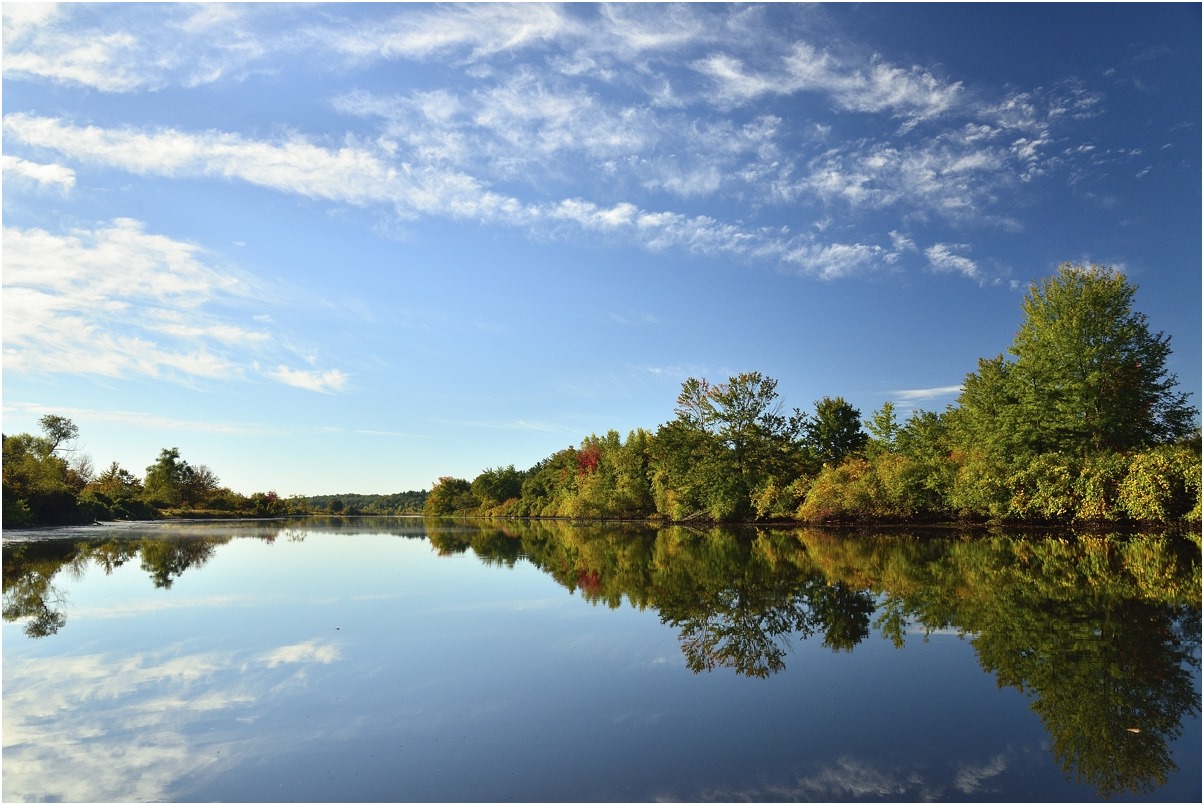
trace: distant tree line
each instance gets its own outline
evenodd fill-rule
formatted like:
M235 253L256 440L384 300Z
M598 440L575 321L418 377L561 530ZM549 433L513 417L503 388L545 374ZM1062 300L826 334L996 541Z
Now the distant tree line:
M373 515L393 515L422 514L428 493L425 489L387 494L366 494L348 493L333 495L308 496L304 499L311 511L344 516Z
M206 465L193 465L182 458L178 448L164 448L141 477L113 462L97 474L89 457L76 451L78 427L68 419L51 413L40 418L41 435L20 434L3 437L3 519L5 527L76 524L104 520L145 520L167 516L200 517L273 517L308 513L308 506L302 498L282 498L272 491L243 495L221 485L218 476Z
M841 397L823 397L811 412L785 411L773 379L756 372L739 373L721 384L694 377L684 382L676 401L675 418L654 430L592 435L520 472L513 465L486 469L473 480L442 476L424 501L426 514L694 521L794 520L812 522L975 519L1026 522L1199 522L1201 515L1201 446L1198 416L1167 367L1170 337L1150 331L1145 316L1131 307L1135 288L1123 275L1106 267L1064 264L1054 276L1031 285L1022 306L1023 320L1007 355L983 360L967 375L956 402L941 412L916 410L903 422L889 401L866 420Z
M3 435L3 524L8 527L76 524L110 520L144 520L165 517L270 517L301 516L315 513L353 515L421 513L427 494L424 490L390 495L346 495L284 498L271 491L243 495L221 485L218 476L206 465L194 465L183 459L178 448L164 448L141 477L113 462L97 474L89 457L77 451L78 427L66 417L48 414L40 418L41 435Z

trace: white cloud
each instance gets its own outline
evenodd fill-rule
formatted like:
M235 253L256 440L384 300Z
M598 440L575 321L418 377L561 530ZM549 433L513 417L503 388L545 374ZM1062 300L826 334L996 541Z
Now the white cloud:
M146 232L142 222L119 218L107 225L56 235L41 229L4 228L4 359L6 371L101 375L108 377L143 376L189 382L200 380L241 380L255 374L255 357L282 349L273 334L248 316L245 322L230 318L250 303L250 283L231 272L214 268L199 246ZM279 378L290 384L327 391L342 388L346 378L337 370L329 370L307 384L295 382L296 377Z
M737 105L748 103L768 94L790 95L800 92L817 92L827 94L839 109L863 113L885 113L915 121L931 118L949 111L960 102L961 84L944 82L918 66L906 68L889 65L875 57L869 65L841 58L803 42L796 42L773 71L758 71L746 68L742 60L726 53L715 53L691 63L691 68L713 80L719 103Z
M329 664L341 659L341 653L337 646L327 643L323 644L316 640L308 640L300 643L279 647L263 654L256 661L271 668L286 664L312 663Z
M268 650L247 662L228 652L181 653L178 646L153 654L57 656L4 660L4 799L13 801L122 802L163 800L180 780L192 774L215 774L239 756L239 733L211 733L213 715L245 722L259 715L250 708L281 694L282 674L295 673L297 664L330 663L340 659L340 651L330 644L314 640ZM194 738L202 733L210 736L203 747Z
M952 396L960 393L962 389L961 385L915 389L897 390L889 393L897 400L908 402L914 402Z
M104 422L135 426L141 429L173 431L189 431L241 435L261 435L268 432L281 432L265 426L209 421L187 420L165 417L144 411L103 410L59 405L51 406L34 403L4 401L5 414L18 414L34 417L49 413L65 416L78 422Z
M172 84L190 87L210 83L231 75L240 76L269 50L241 25L248 11L238 6L161 6L150 16L137 7L106 6L102 9L85 4L48 5L19 3L4 6L4 77L41 80L62 84L75 84L111 93L157 90Z
M40 187L57 187L64 192L73 188L76 180L75 173L72 169L61 165L37 163L10 155L4 155L0 158L5 176L10 179L24 180L35 184Z
M322 371L314 370L294 369L280 364L275 370L269 371L268 375L288 385L312 391L325 393L341 391L346 388L349 379L346 373L337 369Z
M978 764L962 764L953 781L953 785L956 789L964 794L982 793L985 782L997 777L1005 772L1009 765L1007 759L1002 755L997 755L987 762Z
M804 273L833 277L870 267L885 252L873 245L823 244L784 239L778 231L746 228L707 216L645 210L627 201L604 207L579 197L530 204L491 190L481 182L462 172L393 161L387 150L363 141L325 148L296 136L277 142L255 141L220 132L193 134L172 130L105 129L73 126L57 119L15 114L4 117L5 128L16 138L60 151L73 158L142 174L178 177L205 176L241 180L290 194L356 205L388 204L401 216L434 215L553 232L566 224L581 232L635 242L650 249L678 248L693 254L777 260ZM278 371L275 376L305 387L336 388L338 380Z
M390 58L428 59L438 56L451 56L473 61L496 54L536 46L578 31L576 23L557 6L538 4L458 4L439 7L418 13L408 10L391 18L332 32L326 29L312 29L310 33L316 41L336 51L357 59Z
M958 273L970 279L982 280L983 275L976 263L969 258L956 253L969 247L964 244L949 244L939 243L927 248L924 252L932 269L939 272L949 272Z

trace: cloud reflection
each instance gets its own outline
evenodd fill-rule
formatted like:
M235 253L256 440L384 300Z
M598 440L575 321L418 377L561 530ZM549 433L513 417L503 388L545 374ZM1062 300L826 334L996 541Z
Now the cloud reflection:
M745 789L712 789L699 792L687 799L711 802L796 801L841 801L875 799L891 801L930 801L981 795L993 791L986 783L1008 772L1010 762L1002 752L984 761L959 761L951 779L945 779L942 773L896 766L881 767L860 758L844 755L818 765L794 778L766 781L761 786Z
M251 710L278 688L281 678L314 664L330 664L342 658L337 646L316 639L275 648L248 659L223 651L159 653L123 658L100 653L77 656L6 658L4 668L5 698L3 713L3 801L63 801L78 802L162 800L183 778L215 773L238 756L233 746L255 738L246 731L259 716ZM214 727L235 724L224 732Z

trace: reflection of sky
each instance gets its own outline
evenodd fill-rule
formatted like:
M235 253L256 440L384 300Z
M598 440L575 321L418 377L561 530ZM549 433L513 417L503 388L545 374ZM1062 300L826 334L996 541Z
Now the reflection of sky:
M230 750L205 752L198 745L197 726L219 717L253 723L255 710L273 686L303 674L310 664L337 662L340 650L332 643L309 642L280 646L244 660L229 652L173 653L170 648L158 655L124 656L93 654L72 656L4 658L4 799L8 801L140 801L162 799L175 779L231 760Z
M264 800L386 801L571 800L679 800L1006 799L1017 791L1048 791L1052 798L1082 798L1084 791L1066 785L1048 750L1046 734L1025 697L982 672L969 641L943 630L897 649L875 632L852 652L829 652L818 639L794 640L785 671L760 681L723 670L695 675L686 668L676 632L660 623L658 612L590 605L523 561L513 569L489 568L471 557L443 560L422 540L312 533L301 543L237 540L219 547L205 567L187 569L168 590L155 589L136 560L114 572L55 577L71 604L61 633L37 641L24 638L20 624L4 625L3 792L5 801Z
M1008 771L1009 761L1004 755L997 755L978 763L964 762L957 765L950 780L947 768L937 772L895 767L884 767L871 760L845 755L817 765L807 773L768 782L757 788L738 790L719 789L701 792L698 798L702 801L728 802L741 801L841 801L874 799L890 801L931 801L966 798L983 799L995 792L991 785L992 780Z

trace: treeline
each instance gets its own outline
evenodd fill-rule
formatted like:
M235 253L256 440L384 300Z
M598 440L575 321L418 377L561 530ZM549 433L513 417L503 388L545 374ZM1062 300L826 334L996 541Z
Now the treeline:
M333 495L308 496L304 499L312 511L346 516L369 515L391 515L422 514L428 493L425 489L380 495L349 493Z
M968 519L1025 522L1199 522L1201 515L1201 447L1198 415L1167 368L1170 337L1150 331L1145 317L1131 307L1136 288L1111 268L1065 264L1056 275L1031 285L1022 306L1023 320L1007 355L982 360L966 377L957 401L941 412L915 411L902 422L889 401L866 419L841 397L823 397L811 412L785 411L776 391L777 381L753 371L714 384L698 377L686 380L677 399L674 419L651 432L640 428L623 437L613 430L557 452L528 469L488 468L472 480L440 477L425 500L425 513L503 516L738 521L777 519L822 522Z
M77 451L78 427L66 417L48 414L39 419L42 435L20 434L3 437L3 522L6 527L76 524L117 520L149 520L165 517L210 518L304 516L314 514L351 516L421 514L428 493L424 490L382 495L353 494L281 497L273 490L244 495L221 485L218 476L206 465L194 465L182 458L178 448L164 448L143 475L136 475L114 462L97 474L88 456Z
M78 426L66 418L48 413L39 420L42 435L20 434L3 437L3 521L6 528L36 525L66 525L108 520L145 520L166 517L276 517L311 513L305 498L282 498L272 491L243 495L221 485L217 476L208 466L188 464L177 448L164 448L141 477L113 462L101 472L95 473L89 457L77 451Z

